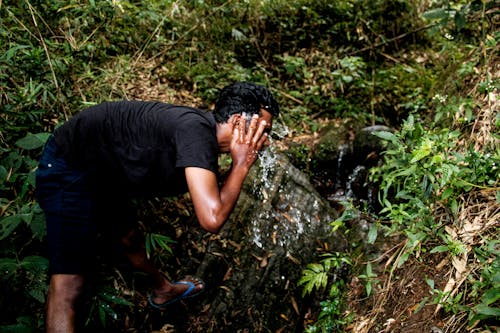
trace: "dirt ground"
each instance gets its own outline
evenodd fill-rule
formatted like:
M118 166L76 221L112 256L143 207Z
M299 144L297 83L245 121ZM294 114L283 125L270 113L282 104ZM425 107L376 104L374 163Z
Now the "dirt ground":
M367 332L416 333L429 332L438 333L443 331L444 324L441 319L439 311L436 312L436 305L432 304L435 296L431 294L431 289L427 282L428 278L434 281L434 288L442 290L447 281L448 261L441 254L432 254L426 255L418 260L410 260L393 272L387 271L392 268L391 262L396 258L392 255L399 249L397 245L390 250L371 262L374 273L378 275L372 280L373 290L370 297L364 296L365 281L362 281L356 276L351 279L350 287L348 292L347 311L355 315L353 322L346 331L360 333Z

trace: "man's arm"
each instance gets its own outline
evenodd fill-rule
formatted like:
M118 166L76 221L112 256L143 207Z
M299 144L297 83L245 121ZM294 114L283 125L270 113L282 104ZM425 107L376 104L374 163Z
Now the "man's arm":
M196 215L202 228L213 233L217 233L229 216L233 209L237 201L244 181L248 173L250 168L257 158L257 153L262 147L264 143L267 139L267 135L264 131L266 125L265 121L259 123L257 128L257 119L253 118L250 126L251 130L246 133L244 121L234 130L230 148L233 164L230 172L223 186L219 189L216 176L212 171L196 167L188 167L184 169L189 190L194 206Z
M194 167L187 167L185 171L190 194L194 205L196 215L202 228L212 233L217 233L229 216L235 205L240 193L241 188L248 171L241 168L233 168L230 173L225 183L219 191L216 175L211 171L206 169Z

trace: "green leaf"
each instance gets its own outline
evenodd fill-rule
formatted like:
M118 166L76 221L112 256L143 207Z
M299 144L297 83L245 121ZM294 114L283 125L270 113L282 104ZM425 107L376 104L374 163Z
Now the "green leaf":
M4 183L7 179L9 175L9 173L6 168L2 165L0 165L0 184Z
M369 261L366 266L366 275L368 278L373 277L373 273L371 264Z
M35 329L31 326L33 325L28 325L20 323L17 324L0 326L0 332L5 333L31 333L35 332Z
M438 20L448 18L448 14L449 15L447 10L443 8L439 8L437 9L433 9L423 13L423 17L427 19L434 20Z
M500 308L498 308L490 307L484 304L477 304L473 309L473 311L479 315L485 316L488 317L495 317L500 316Z
M453 188L452 188L449 187L445 189L441 195L441 200L445 200L449 198L453 193Z
M490 305L500 299L500 288L492 288L484 292L484 293L482 297L483 303L487 305Z
M454 17L455 24L458 31L462 30L465 26L466 24L466 20L465 16L463 12L460 11L456 13Z
M367 282L365 287L366 291L366 295L369 296L371 295L372 288L372 284L369 282Z
M23 138L16 141L16 145L21 148L27 150L31 150L39 148L43 146L49 137L51 133L39 133L35 134L29 134Z
M106 291L101 291L98 296L105 302L108 303L117 304L121 305L132 306L133 304L125 299L119 296L118 296ZM110 292L116 292L114 289L106 288L112 291Z
M10 216L8 216L0 220L0 240L4 239L10 235L18 226L23 221L22 217L18 214Z
M0 279L4 279L4 280L13 275L17 270L18 265L16 260L12 258L1 258L0 261Z
M117 320L118 316L118 315L110 305L106 303L103 302L99 304L103 309L112 319Z
M430 252L431 253L443 252L447 252L449 249L450 248L446 245L440 245L442 246L437 246L433 248Z
M163 235L155 233L148 233L150 234L146 234L146 238L145 242L146 252L148 256L152 253L153 250L164 250L172 254L173 252L169 244L174 243L176 242L169 237L164 235Z
M377 238L378 228L376 224L371 224L369 229L368 236L368 240L367 240L369 244L373 244Z
M410 163L414 163L430 155L431 151L429 149L423 148L424 149L420 149L413 151L413 157L410 162Z
M39 240L43 240L43 239L46 235L46 230L45 215L41 212L36 212L33 216L32 220L29 223L30 228L33 233L33 236Z
M458 204L457 200L453 199L455 200L452 200L450 204L450 208L453 214L456 215L458 211Z
M312 264L308 264L307 267L306 272L314 273L318 273L323 271L323 266L321 264L313 263Z
M325 288L328 282L328 277L327 273L324 268L321 264L314 263L307 265L306 269L303 270L302 275L297 284L300 285L305 285L302 293L304 295L311 293L315 288L319 290L320 289Z
M339 219L335 221L330 223L330 225L332 228L331 232L333 233L337 231L339 228L343 228L345 225L343 221Z
M99 302L98 306L98 310L99 318L101 322L101 323L105 328L106 324L106 312L101 302Z
M406 167L394 173L395 178L396 177L405 176L414 175L416 171L416 166L414 165L409 166L411 167Z
M43 290L39 289L31 288L28 291L27 289L28 294L40 303L42 304L45 303L46 297L46 296Z
M24 49L30 48L30 46L26 45L15 45L15 46L8 49L0 58L1 59L8 61L9 60L17 54L17 51Z
M46 272L48 268L48 259L40 256L26 256L20 263L20 267L29 271L36 272Z
M384 140L388 141L393 142L393 143L397 141L397 137L392 133L387 131L375 131L377 132L373 132L372 134Z
M397 260L397 266L395 267L399 268L408 260L410 253L408 252L404 252L402 256Z

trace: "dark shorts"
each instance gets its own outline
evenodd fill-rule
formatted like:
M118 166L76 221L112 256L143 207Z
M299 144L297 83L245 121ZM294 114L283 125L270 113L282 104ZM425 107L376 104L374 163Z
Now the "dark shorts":
M47 142L40 160L36 176L36 197L46 216L48 249L50 266L49 270L50 274L87 274L95 265L96 251L98 234L112 234L118 239L134 226L135 217L127 198L119 193L113 193L99 188L105 188L106 184L97 184L92 180L90 171L76 169L70 166L58 150L58 149L52 136Z

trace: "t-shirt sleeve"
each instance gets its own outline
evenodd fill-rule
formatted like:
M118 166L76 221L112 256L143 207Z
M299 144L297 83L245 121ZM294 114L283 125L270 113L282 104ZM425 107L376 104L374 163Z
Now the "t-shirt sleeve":
M217 174L218 170L218 144L217 144L215 128L207 119L198 115L188 113L182 117L176 129L175 139L176 143L176 168L197 167L207 169Z

